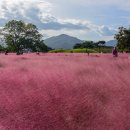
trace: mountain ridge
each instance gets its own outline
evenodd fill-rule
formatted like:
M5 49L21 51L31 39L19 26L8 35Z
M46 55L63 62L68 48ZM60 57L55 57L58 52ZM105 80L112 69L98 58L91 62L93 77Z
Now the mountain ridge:
M108 46L112 46L113 47L117 45L117 40L111 40L107 41L105 45Z
M82 43L83 41L75 37L64 34L62 34L60 35L51 37L44 40L44 43L48 46L54 49L60 49L58 48L68 49L72 49L75 44L78 43Z
M68 34L59 34L61 35L51 37L44 40L44 43L48 46L54 49L60 49L58 48L62 49L60 48L65 49L72 49L75 44L78 43L82 43L86 40L81 40L75 37L67 35ZM112 47L116 46L117 42L117 40L110 40L108 41L107 41L105 45L107 46L111 46Z

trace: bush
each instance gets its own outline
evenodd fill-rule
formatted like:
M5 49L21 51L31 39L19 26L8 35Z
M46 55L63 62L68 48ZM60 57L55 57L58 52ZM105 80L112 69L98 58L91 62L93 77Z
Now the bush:
M67 49L69 50L61 49L57 49L49 51L49 52L54 53L99 53L99 48L95 48L91 49L87 48L88 49L84 48L78 48L76 49ZM101 48L100 51L104 53L111 53L112 52L112 48L110 47L111 48L107 47L103 47L105 48Z
M49 51L49 52L53 53L66 52L66 50L62 49L57 49L53 50Z

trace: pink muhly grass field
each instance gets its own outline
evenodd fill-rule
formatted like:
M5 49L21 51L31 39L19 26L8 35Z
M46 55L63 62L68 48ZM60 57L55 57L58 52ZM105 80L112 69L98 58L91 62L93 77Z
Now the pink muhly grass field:
M38 55L34 54L25 54L21 56L17 56L13 54L6 55L0 54L0 130L130 130L130 59L128 59L129 55L127 54L119 54L119 58L115 58L110 54L95 54L88 56L85 54L60 54L42 54Z

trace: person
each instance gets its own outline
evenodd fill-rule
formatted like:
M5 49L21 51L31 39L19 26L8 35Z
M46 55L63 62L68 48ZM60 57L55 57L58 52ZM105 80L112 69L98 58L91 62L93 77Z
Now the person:
M118 57L118 52L116 47L114 47L112 51L112 53L114 57Z
M8 50L6 50L5 53L5 55L8 55Z

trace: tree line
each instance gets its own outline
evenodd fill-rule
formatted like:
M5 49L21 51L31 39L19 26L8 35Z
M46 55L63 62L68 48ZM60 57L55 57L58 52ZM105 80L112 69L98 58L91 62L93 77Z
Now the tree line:
M115 39L117 40L117 44L116 47L117 47L119 51L124 52L124 51L126 52L130 52L130 27L128 28L123 27L119 27L117 32L114 36L114 40ZM99 52L101 51L101 47L105 47L105 41L100 41L96 42L90 41L85 41L82 43L78 43L74 45L74 49L79 48L99 48Z
M105 43L107 42L103 41L99 41L97 42L91 41L84 41L83 43L79 43L75 44L73 48L75 49L82 48L99 48L99 52L101 52L101 47L105 47Z
M2 47L4 46L0 45L0 51L4 50L12 52L17 52L15 53L19 54L24 50L30 50L33 52L39 51L40 52L46 52L50 50L51 50L51 48L44 44L43 35L39 32L37 26L31 23L26 23L23 21L12 20L8 22L7 22L4 27L0 30L0 35L2 39L3 39L6 44L6 46ZM130 51L130 28L120 27L119 28L117 34L116 33L114 37L117 41L117 45L118 49L122 51L127 50L129 53ZM99 52L101 52L101 47L105 47L105 41L100 41L96 42L90 41L84 41L83 43L79 43L75 44L73 48L75 49L80 48L99 48Z
M96 47L105 46L105 43L107 42L103 41L94 42L92 41L85 41L82 43L78 43L74 45L74 49L79 48L92 48Z

